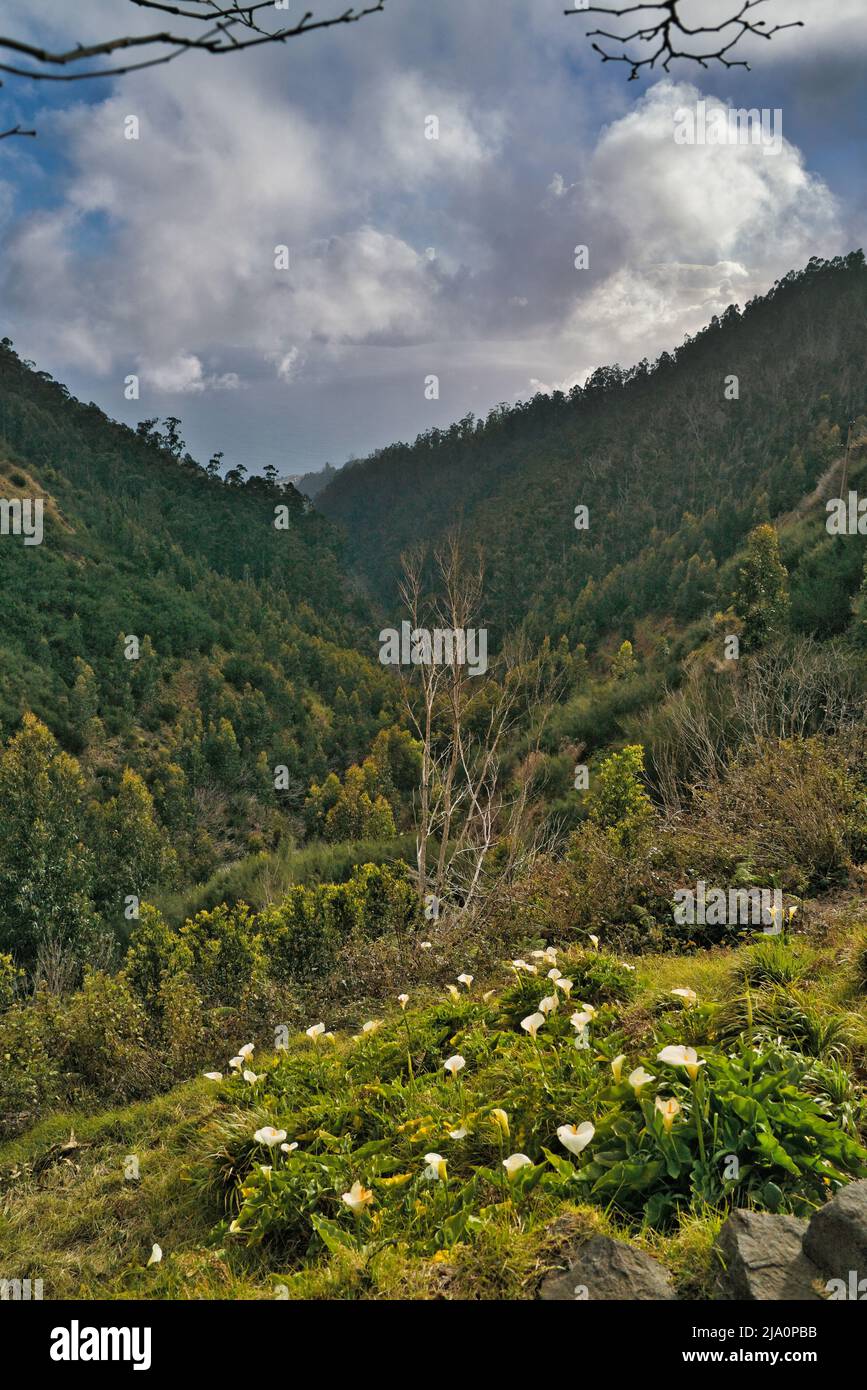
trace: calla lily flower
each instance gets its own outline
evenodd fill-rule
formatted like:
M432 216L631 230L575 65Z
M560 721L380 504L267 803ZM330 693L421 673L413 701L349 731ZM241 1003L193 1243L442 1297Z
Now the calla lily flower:
M595 950L598 951L599 949L600 941L598 936L593 934L589 934L589 939L593 945Z
M545 1022L545 1014L537 1012L524 1018L521 1022L521 1027L534 1038L536 1037L538 1030Z
M482 998L484 1002L488 1002L495 994L495 990L491 989L483 993Z
M456 986L450 983L446 988L448 993L453 1000L460 1000L460 993Z
M250 1084L256 1083L261 1077L248 1068L243 1071L243 1079Z
M466 988L469 989L474 979L473 975L464 972L457 977L459 983L465 985Z
M692 1080L696 1079L699 1067L706 1064L703 1059L699 1059L695 1049L687 1046L672 1045L663 1048L657 1056L657 1061L676 1066L684 1067Z
M424 950L428 950L432 949L433 943L429 941L423 941L419 943L420 949Z
M466 1137L469 1132L466 1127L462 1126L449 1131L449 1137L454 1140L460 1140Z
M555 987L563 992L566 998L568 999L573 988L574 982L567 978L560 976L555 982Z
M284 1142L280 1144L281 1151L288 1154L292 1152L298 1148L298 1143L297 1142L288 1143Z
M382 1026L383 1020L379 1019L376 1019L365 1022L362 1026L362 1034L370 1034L375 1032Z
M592 1140L595 1134L595 1126L587 1120L580 1125L568 1124L561 1125L557 1130L557 1136L563 1146L576 1156L582 1152Z
M158 1264L162 1261L163 1255L161 1247L155 1243L152 1248L152 1252L147 1262L147 1266Z
M622 961L618 964L620 964L622 968L630 972L635 973L636 967L628 962Z
M556 967L552 967L552 969L547 972L547 978L550 979L556 983L561 977L561 971Z
M490 1117L501 1133L504 1139L508 1139L510 1135L509 1121L507 1113L503 1108L495 1108L490 1113Z
M577 1011L570 1016L570 1024L577 1030L584 1030L592 1021L595 1011L592 1012L586 1009L582 1011Z
M670 991L672 995L682 998L686 1007L692 1007L697 1001L698 996L695 991L689 988L677 988Z
M239 1048L239 1054L242 1058L247 1059L251 1056L254 1050L254 1044L249 1043Z
M342 1194L342 1200L357 1217L374 1201L374 1195L372 1191L364 1187L357 1179L348 1192Z
M552 965L556 965L557 948L548 946L541 950L534 950L532 953L533 958L544 961Z
M657 1096L655 1100L655 1108L662 1114L665 1131L670 1132L675 1118L681 1111L681 1106L675 1097L665 1098Z
M217 1082L221 1081L223 1078L223 1074L218 1071L212 1071L210 1072L205 1072L204 1075L207 1079Z
M403 993L398 996L398 1001L402 1009L405 1010L407 1005L410 997L407 993Z
M620 1054L611 1061L611 1068L614 1080L616 1084L620 1084L622 1076L622 1071L623 1065L626 1060L626 1054Z
M315 1042L318 1038L320 1036L325 1033L325 1025L321 1021L320 1023L313 1025L305 1030L308 1037Z
M502 1164L511 1180L520 1169L526 1166L531 1165L532 1161L528 1156L522 1153L516 1153L503 1160Z
M539 1010L545 1016L557 1010L559 1002L556 995L547 996L540 1000L538 1006Z
M239 1055L230 1059L230 1067L236 1070L240 1070L243 1066L244 1058Z
M643 1086L651 1082L657 1078L650 1074L642 1067L640 1066L634 1069L628 1078L628 1083L633 1087L636 1097L638 1097Z
M517 970L521 970L529 974L536 975L538 972L536 966L528 964L527 962L522 959L518 959L511 962L512 966Z
M444 1069L450 1073L454 1077L465 1065L465 1058L459 1054L455 1054L444 1062Z
M254 1139L257 1143L268 1145L270 1147L279 1144L286 1139L287 1130L283 1129L278 1130L272 1126L264 1126L255 1132Z
M427 1166L423 1175L427 1180L437 1180L446 1181L447 1177L447 1167L446 1160L440 1155L436 1153L429 1153L424 1156L424 1161Z

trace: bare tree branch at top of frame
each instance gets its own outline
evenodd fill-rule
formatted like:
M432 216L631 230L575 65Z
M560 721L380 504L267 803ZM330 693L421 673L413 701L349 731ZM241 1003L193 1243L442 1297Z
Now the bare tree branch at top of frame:
M636 80L642 67L652 71L658 64L666 73L675 59L694 62L705 68L715 61L727 68L742 67L750 71L749 62L729 56L747 34L770 40L777 32L794 27L803 27L803 21L781 22L768 27L767 20L754 17L754 12L768 0L745 0L731 13L717 24L691 27L682 20L678 11L682 0L662 0L658 3L619 5L592 5L564 10L565 15L604 15L618 19L653 11L657 12L656 16L635 22L639 25L632 32L619 34L602 29L588 31L587 37L606 41L606 48L595 42L591 45L604 62L623 62L630 66L629 80ZM652 45L656 40L658 45L647 57L638 57L626 52L607 52L609 44L629 45L638 42ZM709 44L707 51L692 51L677 46L684 40L705 41L707 35ZM727 40L723 35L733 26L736 32Z
M186 23L186 30L163 29L144 34L116 36L59 52L0 33L0 72L21 79L57 82L71 82L121 76L172 61L186 53L197 51L217 56L241 52L254 47L278 44L318 30L355 23L384 9L386 0L374 0L362 7L352 6L329 17L317 18L313 11L306 11L293 23L280 23L281 11L273 0L188 0L175 4L162 0L126 0L138 10L152 11ZM14 136L35 136L35 130L23 130L20 124L0 132L0 140ZM128 60L117 61L118 55L128 55ZM192 23L201 26L198 30L188 26Z

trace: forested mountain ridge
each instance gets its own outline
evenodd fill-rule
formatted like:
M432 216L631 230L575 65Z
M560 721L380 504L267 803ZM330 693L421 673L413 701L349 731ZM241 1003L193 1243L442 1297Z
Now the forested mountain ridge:
M234 469L221 481L215 464L204 470L185 451L177 420L166 421L164 433L148 420L136 432L72 398L64 387L20 360L7 339L0 348L0 473L4 498L44 500L44 542L24 545L22 536L4 533L0 545L3 612L0 645L0 733L8 739L32 710L63 748L80 759L99 799L116 793L124 767L139 773L153 798L156 816L176 846L185 881L206 875L232 855L275 844L286 812L298 814L311 781L365 753L379 729L391 724L397 699L370 643L371 620L356 590L345 580L337 533L296 491ZM275 790L276 766L286 769Z
M432 430L411 444L395 444L343 469L315 501L318 508L346 528L348 556L384 604L394 603L400 553L415 538L435 538L458 519L486 551L486 601L494 637L528 617L533 633L593 644L613 625L626 634L635 618L650 612L693 616L716 597L717 571L742 543L752 527L792 509L845 446L847 422L867 404L867 271L861 251L827 263L816 258L739 311L734 305L674 352L630 368L601 367L584 386L493 410L483 422L469 416L446 430ZM575 531L577 506L589 511L587 530Z

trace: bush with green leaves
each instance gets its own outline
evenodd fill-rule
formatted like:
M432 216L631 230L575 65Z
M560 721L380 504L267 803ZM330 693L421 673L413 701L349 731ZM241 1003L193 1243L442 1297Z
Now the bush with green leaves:
M367 864L355 867L348 882L341 884L298 885L289 890L281 902L265 910L259 918L270 970L277 979L301 982L322 978L336 964L341 945L353 937L371 940L391 935L400 942L423 923L422 906L405 867L399 864Z
M610 1103L597 1120L590 1158L583 1164L577 1177L588 1198L643 1218L652 1226L664 1226L681 1209L697 1202L746 1206L808 1214L823 1202L835 1185L867 1175L867 1151L836 1124L832 1105L803 1091L810 1063L768 1041L755 1049L748 1043L730 1056L708 1050L698 1059L693 1049L691 1065L664 1060L666 1049L642 1064L657 1083L634 1087L622 1079L602 1099ZM673 1046L666 1050L673 1057L683 1050Z

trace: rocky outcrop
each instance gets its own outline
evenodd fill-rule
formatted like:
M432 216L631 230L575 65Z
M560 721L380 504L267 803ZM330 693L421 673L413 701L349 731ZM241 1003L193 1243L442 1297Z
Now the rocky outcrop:
M802 1243L808 1223L796 1217L744 1210L737 1210L731 1214L721 1228L716 1247L721 1258L723 1267L718 1278L717 1298L737 1300L772 1300L815 1301L821 1298L814 1285L820 1277L820 1271L803 1252Z
M867 1179L843 1187L829 1203L814 1214L804 1238L804 1253L830 1277L847 1281L854 1275L855 1281L867 1280Z
M768 1301L817 1301L825 1299L867 1299L867 1179L842 1188L807 1221L793 1216L741 1209L732 1212L722 1226L716 1244L720 1267L715 1293L719 1300ZM547 1257L562 1267L548 1274L537 1293L541 1300L669 1301L676 1298L669 1271L657 1260L628 1243L600 1235L587 1235L573 1217L564 1217L553 1223L549 1230Z
M594 1236L576 1248L571 1254L568 1271L549 1275L540 1288L539 1298L547 1301L612 1300L671 1300L675 1298L668 1271L658 1261L627 1243L604 1236Z

